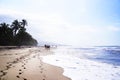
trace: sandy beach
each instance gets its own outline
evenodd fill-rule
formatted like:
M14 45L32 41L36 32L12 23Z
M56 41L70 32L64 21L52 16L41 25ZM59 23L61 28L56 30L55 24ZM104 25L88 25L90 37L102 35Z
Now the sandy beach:
M48 64L47 64L42 61L42 56L51 55L53 55L53 52L51 50L47 50L42 47L33 47L29 48L22 48L18 49L20 48L14 49L4 49L0 50L0 80L72 80L69 78L64 76L63 73L64 72L62 68Z

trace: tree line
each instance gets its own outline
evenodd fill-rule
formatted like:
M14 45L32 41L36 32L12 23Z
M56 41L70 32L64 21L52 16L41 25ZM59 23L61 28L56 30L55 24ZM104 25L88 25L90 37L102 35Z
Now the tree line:
M25 25L26 27L27 25L27 21L24 19L20 20L22 21L15 20L10 24L4 23L6 22L0 23L0 45L3 46L23 46L21 45L30 46L36 46L38 44L37 40L36 40L27 32L26 31Z

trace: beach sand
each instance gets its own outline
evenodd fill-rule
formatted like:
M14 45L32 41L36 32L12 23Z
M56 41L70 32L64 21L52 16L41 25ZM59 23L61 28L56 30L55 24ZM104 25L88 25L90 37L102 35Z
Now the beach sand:
M71 80L71 79L63 75L63 71L64 72L62 68L55 66L47 64L42 61L42 56L51 55L53 55L53 52L51 50L47 50L42 47L33 47L29 48L22 48L18 49L20 48L12 49L6 49L0 50L0 80Z

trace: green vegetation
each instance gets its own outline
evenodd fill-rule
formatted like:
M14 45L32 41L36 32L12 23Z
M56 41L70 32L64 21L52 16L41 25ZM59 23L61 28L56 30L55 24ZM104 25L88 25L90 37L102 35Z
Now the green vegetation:
M36 46L37 45L37 41L33 38L32 37L27 31L26 33L26 29L25 26L27 26L27 22L24 18L20 23L18 20L14 20L11 25L6 23L1 23L0 26L0 45L3 46L23 46L21 45L30 46Z

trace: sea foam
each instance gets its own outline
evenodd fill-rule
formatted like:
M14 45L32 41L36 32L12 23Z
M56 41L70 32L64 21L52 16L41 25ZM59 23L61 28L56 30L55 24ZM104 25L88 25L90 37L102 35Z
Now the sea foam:
M62 48L64 47L60 48L59 48L55 50L53 50L55 54L54 55L50 55L43 57L43 61L50 64L61 67L65 70L64 71L63 75L64 75L72 79L73 80L120 80L120 66L116 65L118 66L110 64L96 61L85 58L85 56L83 56L84 54L75 50L76 49L64 48L66 47Z

